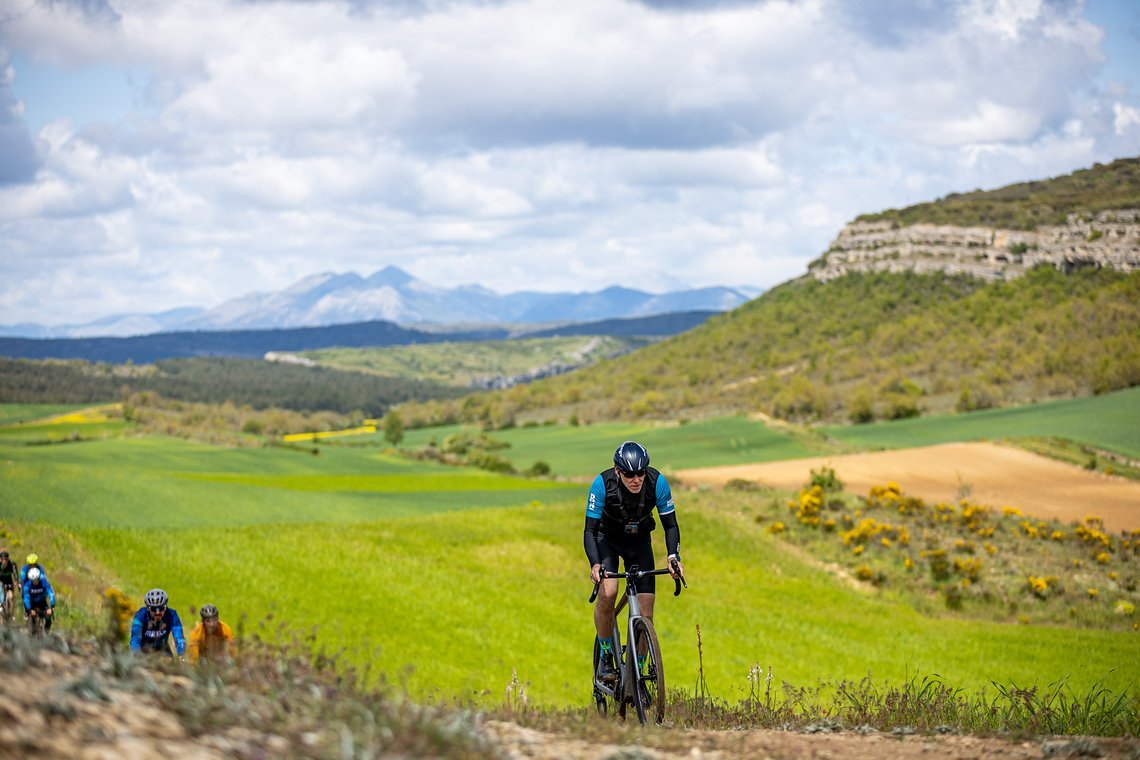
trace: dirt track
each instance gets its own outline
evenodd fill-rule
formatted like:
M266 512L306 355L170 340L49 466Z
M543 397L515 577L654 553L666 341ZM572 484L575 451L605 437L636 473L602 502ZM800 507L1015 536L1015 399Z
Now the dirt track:
M994 507L1013 506L1032 516L1068 521L1095 514L1103 518L1107 528L1113 531L1140 529L1140 483L1099 474L1021 450L988 443L954 443L921 448L840 456L819 457L779 462L681 470L675 474L683 484L708 484L720 487L732 479L747 479L780 489L800 489L810 478L811 470L825 465L834 468L848 492L865 494L872 485L895 481L907 492L928 501L953 501L967 488L970 500Z

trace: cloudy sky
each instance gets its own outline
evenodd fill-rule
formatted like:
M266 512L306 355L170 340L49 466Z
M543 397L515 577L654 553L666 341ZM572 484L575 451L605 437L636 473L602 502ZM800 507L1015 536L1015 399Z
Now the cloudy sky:
M1131 0L720 0L0 0L0 323L78 323L113 314L214 305L250 291L275 291L318 271L371 273L391 263L436 286L479 283L494 290L595 291L615 283L656 292L709 285L769 287L799 275L853 216L969 190L1049 177L1140 152L1140 4Z

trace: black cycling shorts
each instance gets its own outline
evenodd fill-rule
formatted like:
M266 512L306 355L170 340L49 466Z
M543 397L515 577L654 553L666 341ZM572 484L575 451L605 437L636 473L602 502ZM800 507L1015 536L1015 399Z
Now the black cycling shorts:
M597 541L601 564L607 572L617 572L619 556L625 563L624 571L628 571L631 565L636 565L639 570L651 570L655 568L652 542L650 534L634 540L612 541L604 534L598 534ZM655 593L656 576L646 576L637 580L636 585L638 593Z

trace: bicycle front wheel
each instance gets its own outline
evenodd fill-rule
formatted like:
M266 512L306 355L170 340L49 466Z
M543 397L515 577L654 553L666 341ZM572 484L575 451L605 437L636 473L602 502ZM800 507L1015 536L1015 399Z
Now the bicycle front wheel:
M636 681L634 691L634 699L639 721L645 724L651 715L656 723L663 722L665 714L665 682L660 649L654 627L648 619L638 618L632 622L633 644L634 653L631 657L631 670L635 669Z

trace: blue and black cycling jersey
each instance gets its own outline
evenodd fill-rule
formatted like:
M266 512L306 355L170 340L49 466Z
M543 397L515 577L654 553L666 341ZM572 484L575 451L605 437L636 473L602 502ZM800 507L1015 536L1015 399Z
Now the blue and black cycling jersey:
M173 636L178 656L183 655L186 649L186 642L180 617L175 610L167 608L159 618L155 619L146 607L142 607L135 615L132 622L130 641L130 650L137 652L164 653L170 654L169 639Z
M42 576L38 584L29 580L25 581L22 588L23 602L26 610L37 609L44 609L48 607L54 607L56 602L54 591L46 576Z
M650 533L657 527L652 514L655 509L665 531L666 545L669 555L679 554L679 529L676 517L676 508L667 479L656 468L648 467L639 493L630 493L613 467L601 472L592 483L587 499L584 538L584 548L592 566L600 563L601 553L597 544L600 539L616 544L651 543Z

